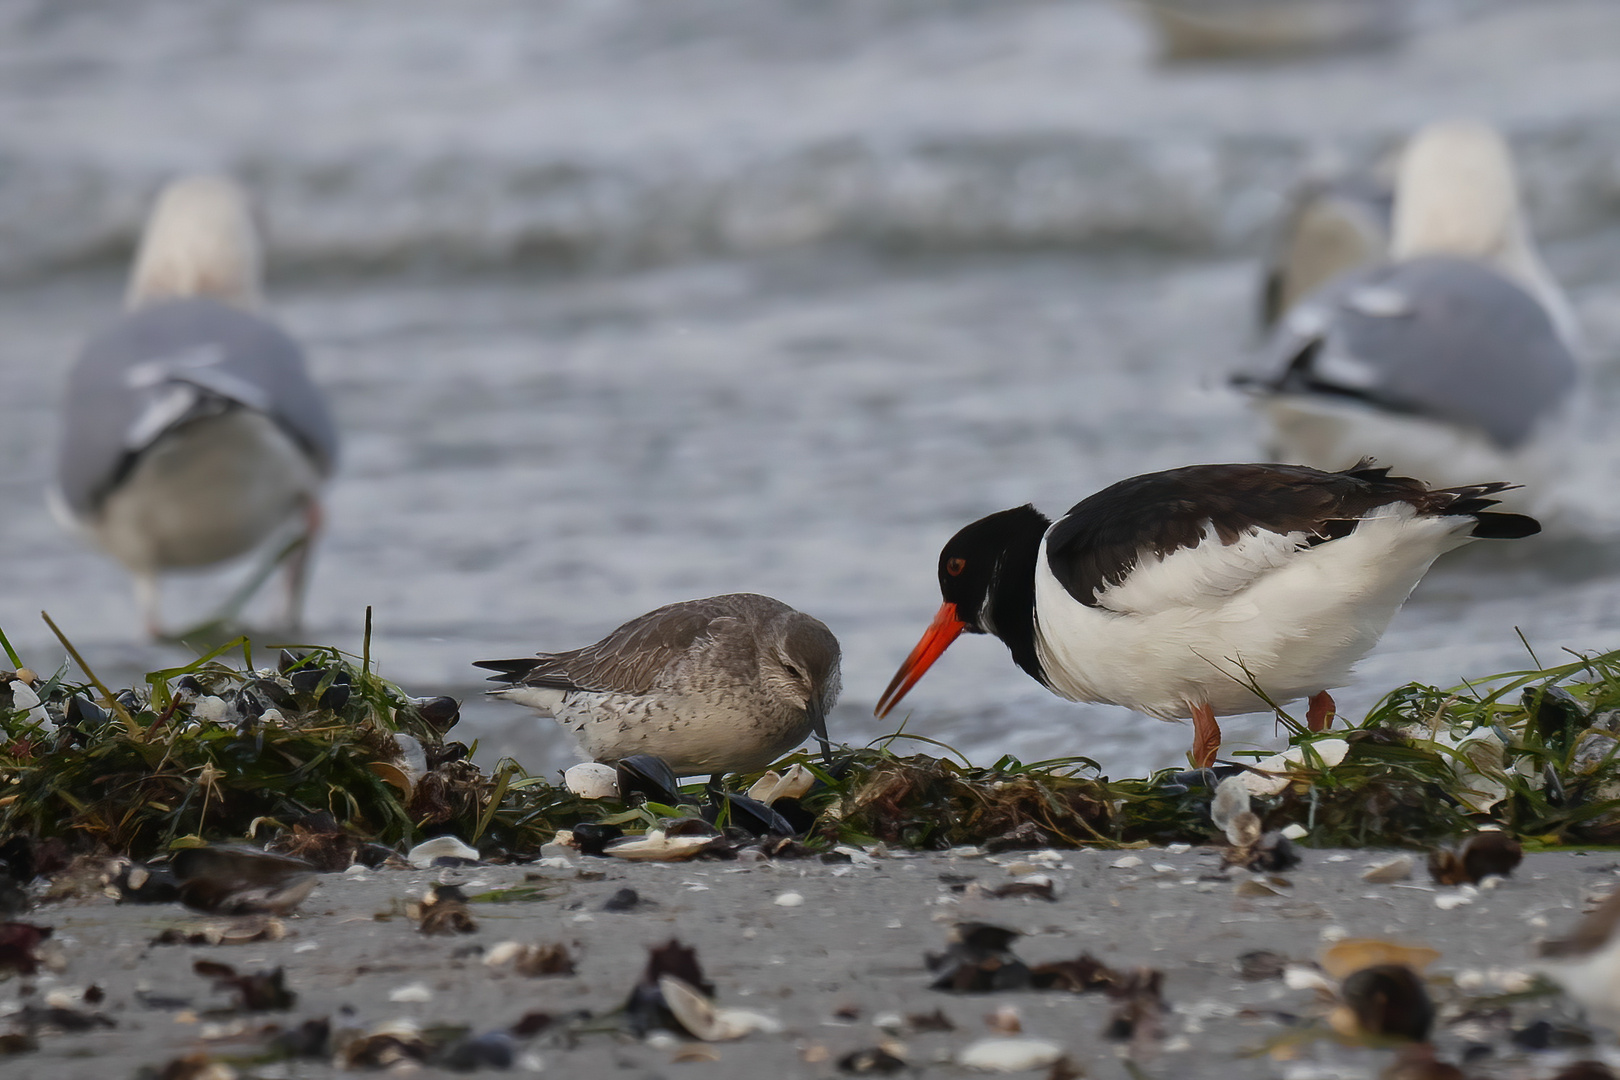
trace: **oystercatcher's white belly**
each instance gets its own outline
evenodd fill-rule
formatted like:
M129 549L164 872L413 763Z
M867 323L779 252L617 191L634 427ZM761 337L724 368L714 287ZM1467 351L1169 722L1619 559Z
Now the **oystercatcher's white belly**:
M1068 594L1049 568L1043 539L1036 571L1036 651L1054 692L1074 700L1120 704L1166 720L1189 716L1191 704L1208 703L1219 716L1269 708L1252 686L1278 704L1345 683L1352 666L1373 647L1393 616L1437 556L1468 541L1473 522L1469 517L1419 517L1407 504L1395 504L1363 520L1348 536L1309 548L1302 533L1280 534L1256 530L1225 546L1207 529L1204 542L1161 558L1146 556L1122 583L1099 591L1100 606L1083 605Z

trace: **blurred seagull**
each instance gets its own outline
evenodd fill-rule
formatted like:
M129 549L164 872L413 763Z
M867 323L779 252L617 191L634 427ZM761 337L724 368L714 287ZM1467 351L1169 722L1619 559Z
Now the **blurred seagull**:
M840 647L825 624L767 596L740 593L678 602L633 619L596 643L571 651L507 660L476 661L475 666L501 672L490 679L513 684L490 694L530 707L576 733L583 751L597 761L612 763L642 752L662 758L678 776L760 771L813 732L828 751L825 717L840 693Z
M1329 469L1369 454L1401 472L1444 486L1493 473L1534 489L1546 489L1558 460L1558 441L1579 380L1576 324L1568 301L1541 263L1521 214L1511 159L1502 138L1481 123L1447 123L1428 127L1415 136L1402 156L1396 184L1389 261L1341 276L1287 312L1265 348L1264 375L1241 375L1236 381L1257 390L1275 431L1271 452L1280 459Z
M1381 262L1388 258L1393 202L1393 185L1372 175L1347 174L1333 177L1313 176L1302 180L1291 193L1265 259L1260 312L1260 328L1268 331L1303 299L1345 273Z
M231 618L276 565L286 564L285 620L289 628L298 624L311 547L322 522L318 492L334 465L338 441L332 417L306 371L302 351L291 338L261 314L261 251L245 194L232 180L208 175L178 179L163 190L143 232L122 315L89 341L68 377L52 507L61 520L82 530L131 572L146 630L161 637L159 573L209 566L246 554L295 521L297 538L277 550L217 617Z

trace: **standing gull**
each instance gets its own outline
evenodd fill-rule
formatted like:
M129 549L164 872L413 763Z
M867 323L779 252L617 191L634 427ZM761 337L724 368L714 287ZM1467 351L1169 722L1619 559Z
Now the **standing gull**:
M1579 377L1576 324L1568 302L1542 264L1523 220L1511 160L1501 137L1484 125L1452 123L1431 126L1414 137L1402 156L1397 178L1389 261L1339 278L1294 307L1279 323L1265 349L1262 374L1237 380L1256 389L1274 428L1273 453L1282 458L1325 469L1369 454L1400 471L1440 484L1458 484L1480 475L1499 475L1535 490L1549 486Z
M928 631L895 674L876 710L886 716L962 631L993 634L1007 644L1017 665L1051 691L1072 700L1122 705L1163 720L1194 719L1193 761L1201 767L1211 764L1221 743L1217 716L1257 711L1308 695L1310 728L1325 729L1335 709L1328 690L1348 681L1350 668L1371 649L1435 558L1476 538L1518 538L1540 531L1533 518L1487 510L1507 484L1489 483L1442 491L1362 465L1336 474L1285 464L1196 465L1124 480L1080 502L1055 523L1030 506L1003 511L964 527L943 547L937 568L943 603Z
M122 315L89 341L69 375L52 508L130 570L147 632L161 637L159 573L210 566L246 554L296 522L297 540L273 553L263 572L286 562L285 622L298 624L311 547L320 525L319 488L332 471L337 449L336 429L296 342L261 314L261 254L246 197L237 184L220 176L194 176L171 183L162 193L143 233Z
M594 644L570 651L506 660L476 661L475 665L502 673L490 679L513 684L490 694L534 708L576 734L585 755L609 764L643 752L663 758L678 776L760 771L813 732L827 748L825 718L840 692L839 642L823 623L767 596L740 593L673 603L632 620Z

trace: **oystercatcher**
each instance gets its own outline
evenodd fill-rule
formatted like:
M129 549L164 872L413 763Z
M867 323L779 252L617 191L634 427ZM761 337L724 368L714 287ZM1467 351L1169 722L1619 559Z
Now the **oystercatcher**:
M840 647L826 625L768 596L741 593L677 602L631 620L594 644L572 651L507 660L476 661L474 665L501 673L490 679L514 684L490 694L534 708L575 733L585 754L609 764L641 752L660 756L678 776L760 771L814 731L826 751L828 747L825 718L840 693Z
M876 715L886 715L961 632L991 633L1006 643L1017 665L1062 698L1123 705L1161 719L1194 719L1194 763L1207 766L1221 742L1216 716L1252 712L1309 695L1309 727L1325 729L1335 708L1327 690L1346 682L1351 666L1370 650L1423 574L1439 555L1476 538L1519 538L1539 532L1539 523L1524 515L1488 511L1504 482L1440 490L1362 463L1338 473L1274 464L1197 465L1126 479L1084 500L1054 523L1031 505L999 512L964 527L943 548L937 569L944 605L881 697Z
M319 489L333 469L338 443L335 425L294 341L260 313L260 248L244 192L222 176L193 176L165 188L144 230L127 297L128 311L89 342L68 377L56 477L50 501L59 518L83 531L131 572L147 631L161 637L158 575L163 571L212 565L246 554L292 523L299 532L293 543L277 547L255 583L279 563L286 563L285 623L298 624L310 550L321 522ZM248 597L239 594L220 616L232 615Z
M1283 459L1326 469L1367 452L1397 470L1447 486L1482 475L1499 475L1539 495L1552 485L1580 377L1578 332L1570 304L1542 264L1521 214L1511 158L1501 136L1481 124L1446 123L1420 130L1403 153L1396 184L1388 259L1339 277L1288 310L1266 344L1259 374L1239 375L1235 381L1256 390L1275 431L1270 451Z

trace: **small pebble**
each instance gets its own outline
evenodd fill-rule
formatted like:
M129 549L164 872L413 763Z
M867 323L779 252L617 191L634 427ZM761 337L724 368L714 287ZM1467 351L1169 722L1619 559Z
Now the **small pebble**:
M774 902L776 906L787 907L797 907L804 904L804 898L801 894L793 892L787 892L779 895L775 898Z
M1123 856L1109 864L1113 868L1128 869L1138 867L1143 864L1143 859L1137 855L1132 854Z
M389 1001L397 1003L423 1003L430 1002L433 998L432 992L424 983L411 983L389 992Z

